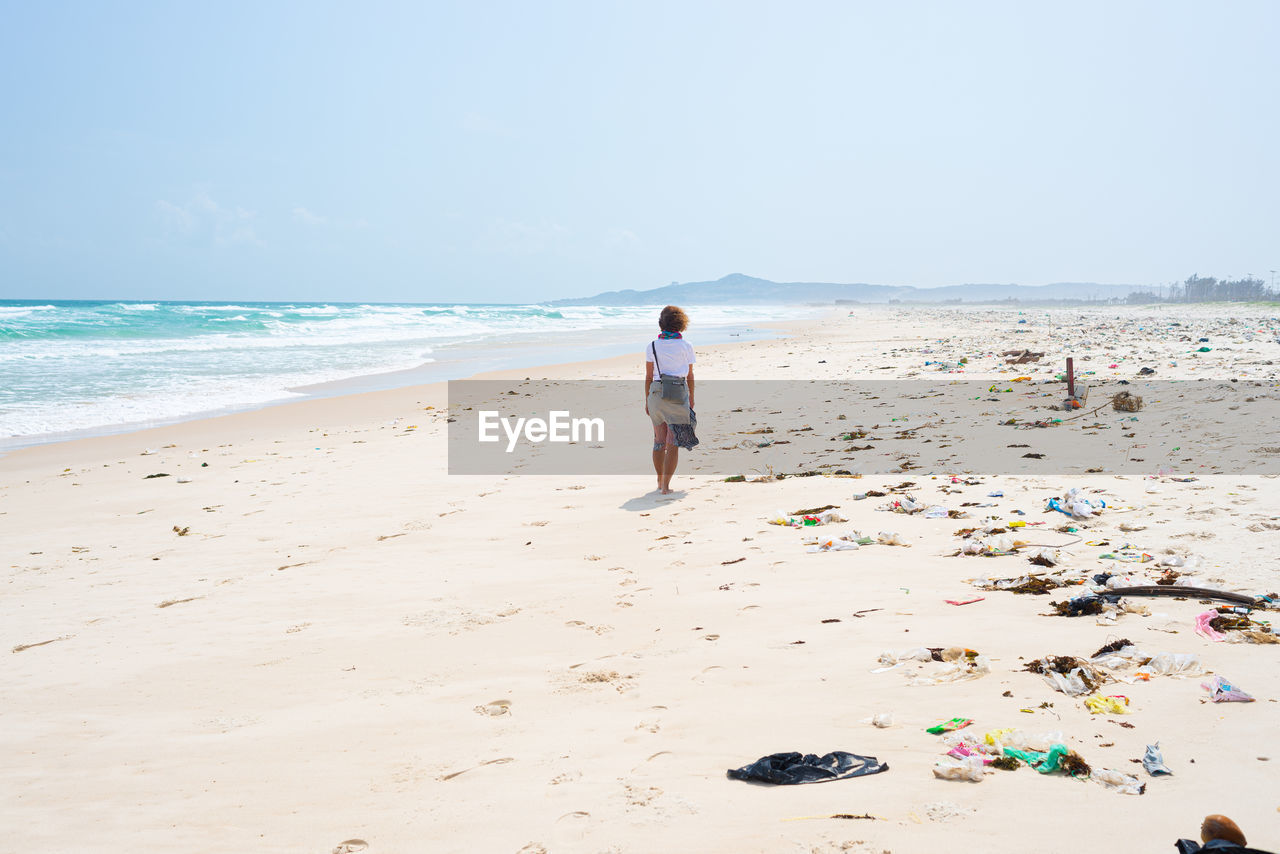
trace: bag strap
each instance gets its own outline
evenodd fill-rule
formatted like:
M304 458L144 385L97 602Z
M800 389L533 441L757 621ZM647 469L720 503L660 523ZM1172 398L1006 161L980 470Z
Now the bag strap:
M662 373L656 355L656 341L651 343L651 351L654 357L654 364L658 379L661 379Z

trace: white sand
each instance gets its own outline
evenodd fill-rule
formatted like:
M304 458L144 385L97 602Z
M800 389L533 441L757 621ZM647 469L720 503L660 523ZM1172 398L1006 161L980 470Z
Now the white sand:
M1036 570L1022 557L954 557L957 529L980 524L979 513L1046 522L1037 535L1069 521L1043 511L1045 499L1078 484L1129 508L1084 523L1087 538L1201 558L1200 579L1256 594L1280 588L1280 493L1275 478L1224 474L1187 483L1138 476L984 477L973 487L923 475L736 483L676 476L677 500L657 501L650 477L542 478L445 476L442 385L295 404L131 434L32 448L0 459L0 530L4 547L3 704L0 708L0 852L325 852L354 837L380 852L931 851L1167 850L1212 811L1233 816L1256 846L1280 850L1280 646L1214 643L1193 632L1198 600L1147 599L1152 616L1125 615L1113 626L1045 615L1050 597L975 591L966 579ZM700 350L699 378L912 376L930 359L971 357L966 376L1007 377L995 352L1021 346L1048 351L1037 377L1061 369L1061 356L1092 354L1091 366L1156 364L1163 376L1267 377L1280 346L1252 329L1259 309L1057 311L1052 332L1039 311L1031 334L1009 335L1016 312L862 309L796 328L794 338ZM1132 698L1127 730L1021 670L1025 660L1051 654L1086 656L1112 638L1128 637L1150 652L1190 652L1258 698L1254 704L1208 704L1197 677L1107 687ZM1149 787L1139 798L1057 775L992 770L980 784L937 780L930 771L944 748L923 728L956 715L975 718L975 733L1006 726L1059 731L1092 766L1134 773ZM725 779L724 772L771 752L842 750L874 755L891 767L882 775L812 786L764 787ZM836 503L860 531L897 530L912 546L807 555L800 531L765 524L771 512ZM955 685L911 687L902 671L873 674L881 650L956 644L990 656L991 675ZM964 521L882 512L885 499L850 497L907 480L926 503L999 502ZM1163 335L1115 333L1117 316L1180 317L1214 330L1214 352L1190 360L1192 344ZM512 376L637 378L638 357L508 373ZM1174 777L1149 778L1132 760L1158 740ZM1072 576L1116 568L1082 543L1069 549ZM1123 564L1143 584L1157 574L1153 564ZM896 726L877 730L861 720L892 711ZM877 820L786 819L868 812ZM944 599L986 598L957 608Z

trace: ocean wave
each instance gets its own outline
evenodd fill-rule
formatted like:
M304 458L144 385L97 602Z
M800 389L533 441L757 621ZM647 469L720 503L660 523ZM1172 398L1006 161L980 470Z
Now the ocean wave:
M490 345L571 351L577 346L599 346L601 329L609 332L608 339L645 338L656 325L657 307L445 304L225 303L105 302L0 306L0 435L29 435L172 419L228 407L249 407L289 397L288 388L413 368L435 358L472 359ZM686 307L697 326L741 322L748 317L776 319L787 314L766 308Z

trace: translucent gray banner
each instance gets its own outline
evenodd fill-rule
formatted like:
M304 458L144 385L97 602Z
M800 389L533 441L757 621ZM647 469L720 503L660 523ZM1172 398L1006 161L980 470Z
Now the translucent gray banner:
M1280 387L1275 383L1205 380L1110 384L1077 390L1078 399L1068 400L1065 382L883 380L864 382L712 380L695 383L698 447L681 453L679 473L721 477L796 476L815 474L1085 474L1280 474ZM466 380L449 382L448 468L449 474L628 475L652 474L651 450L654 437L641 380L628 381L537 381Z

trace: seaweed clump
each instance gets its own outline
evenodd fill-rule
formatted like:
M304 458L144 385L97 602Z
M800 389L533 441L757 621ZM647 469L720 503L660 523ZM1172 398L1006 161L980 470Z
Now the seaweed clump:
M1020 762L1016 759L1010 756L1001 756L991 761L991 766L1000 770L1013 771L1019 770Z
M1107 644L1098 649L1090 658L1097 658L1105 654L1118 651L1127 646L1133 646L1132 642L1128 638L1123 638Z
M1065 756L1060 759L1059 766L1063 771L1074 777L1088 777L1091 773L1091 768L1088 764L1079 754L1074 751L1069 751Z
M1047 656L1031 662L1024 667L1025 671L1041 674L1051 671L1056 672L1065 676L1078 669L1081 679L1090 692L1095 691L1102 682L1097 676L1095 671L1087 663L1073 656Z
M1049 578L1037 577L1032 577L1026 582L1020 585L1008 588L1012 593L1021 594L1047 595L1049 592L1062 586L1055 581Z
M1219 615L1210 620L1209 624L1215 631L1222 632L1236 630L1244 630L1259 629L1266 632L1268 627L1255 626L1250 618L1246 616L1220 612Z
M1103 612L1103 601L1100 597L1088 598L1082 597L1078 599L1049 603L1057 615L1069 617L1087 615L1096 615Z

